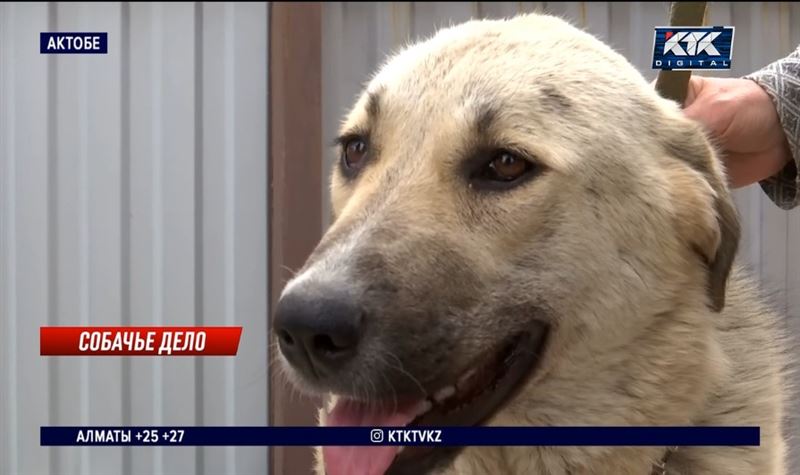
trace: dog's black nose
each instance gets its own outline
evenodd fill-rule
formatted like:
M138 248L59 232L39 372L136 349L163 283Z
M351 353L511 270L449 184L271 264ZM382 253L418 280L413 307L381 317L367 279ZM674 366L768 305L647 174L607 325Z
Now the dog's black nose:
M353 298L340 291L315 288L313 292L297 291L286 293L279 301L274 315L273 328L277 336L280 348L286 358L296 367L312 376L320 376L320 373L329 373L350 359L355 355L360 335L362 315L361 309Z

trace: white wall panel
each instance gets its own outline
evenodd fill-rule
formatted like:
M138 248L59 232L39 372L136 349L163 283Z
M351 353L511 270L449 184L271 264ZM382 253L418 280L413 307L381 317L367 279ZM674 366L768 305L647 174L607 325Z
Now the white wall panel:
M4 103L7 120L3 126L13 129L13 135L2 138L6 144L4 156L13 155L13 163L6 160L4 176L9 183L4 211L7 249L15 254L6 258L16 265L7 271L9 290L5 307L9 314L8 332L2 336L10 368L8 381L16 383L8 389L10 393L9 404L5 407L14 433L14 452L8 457L9 473L43 473L49 470L50 452L38 448L38 427L47 423L49 412L49 398L48 362L37 355L38 328L48 322L48 216L47 212L48 140L46 123L47 111L47 58L38 55L38 41L24 41L29 31L47 31L47 9L45 4L21 4L13 7L9 13L11 20L4 27L4 36L11 44L4 44L4 55L13 56L14 69L1 68L7 93Z
M201 4L197 3L4 3L0 5L0 355L0 474L266 474L267 448L39 447L41 425L258 425L267 423L267 59L268 20L266 3ZM238 357L45 358L38 355L38 328L47 325L244 325ZM39 55L38 36L43 31L108 31L108 55Z

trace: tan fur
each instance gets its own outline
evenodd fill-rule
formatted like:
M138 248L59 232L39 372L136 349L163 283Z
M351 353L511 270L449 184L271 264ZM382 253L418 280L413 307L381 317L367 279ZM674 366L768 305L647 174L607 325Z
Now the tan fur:
M532 306L543 309L535 318L546 320L552 329L542 360L522 391L504 405L488 424L498 425L760 425L761 447L682 448L669 458L669 474L784 474L785 443L781 432L785 397L783 346L776 315L763 304L753 286L735 266L729 277L739 231L720 163L698 125L685 118L675 104L660 98L624 58L594 38L551 16L527 15L504 21L475 21L452 27L395 55L376 75L343 124L342 132L369 128L373 160L354 181L334 171L331 194L336 220L297 280L314 281L337 271L358 282L374 262L398 290L379 325L419 325L435 333L445 322L449 338L440 373L415 372L422 383L456 372L487 348L483 341L499 341L505 328L527 318L512 312ZM465 449L442 473L475 474L648 474L665 448L565 447L475 447ZM543 167L543 173L518 188L494 194L476 194L456 172L475 135L474 118L486 103L495 110L489 134L495 143L523 145ZM370 93L380 97L374 118L367 113ZM419 345L419 352L437 351L433 340ZM398 355L414 373L415 356ZM391 332L396 340L404 337L405 328ZM377 342L370 355L381 355Z

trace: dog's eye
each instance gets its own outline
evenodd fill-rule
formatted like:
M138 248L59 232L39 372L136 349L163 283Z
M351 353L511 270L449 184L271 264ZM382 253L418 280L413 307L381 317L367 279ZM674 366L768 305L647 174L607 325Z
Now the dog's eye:
M526 160L519 158L508 152L501 152L488 164L487 177L494 180L507 182L515 180L529 170L531 164Z
M354 138L349 140L344 144L343 159L344 164L347 168L354 169L358 169L365 163L368 149L366 142L360 138Z
M498 188L503 189L514 185L521 178L529 174L534 168L534 164L530 161L520 157L513 153L505 150L495 152L490 161L484 165L473 176L473 182L479 185L484 185L489 188Z

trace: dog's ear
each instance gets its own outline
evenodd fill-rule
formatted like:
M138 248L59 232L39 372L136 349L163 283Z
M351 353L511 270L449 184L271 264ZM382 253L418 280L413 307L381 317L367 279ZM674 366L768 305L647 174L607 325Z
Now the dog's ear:
M714 201L717 217L717 222L720 232L720 238L719 243L713 256L708 263L709 269L708 290L713 310L719 312L724 308L726 285L739 244L741 232L738 216L727 188L723 183L719 185L724 190L718 190Z
M678 226L684 237L693 247L706 264L708 269L707 290L711 309L718 313L724 308L725 302L726 285L739 244L741 231L738 216L727 186L722 168L714 151L701 134L684 134L682 140L670 144L671 153L685 165L672 171L671 184L677 202Z

